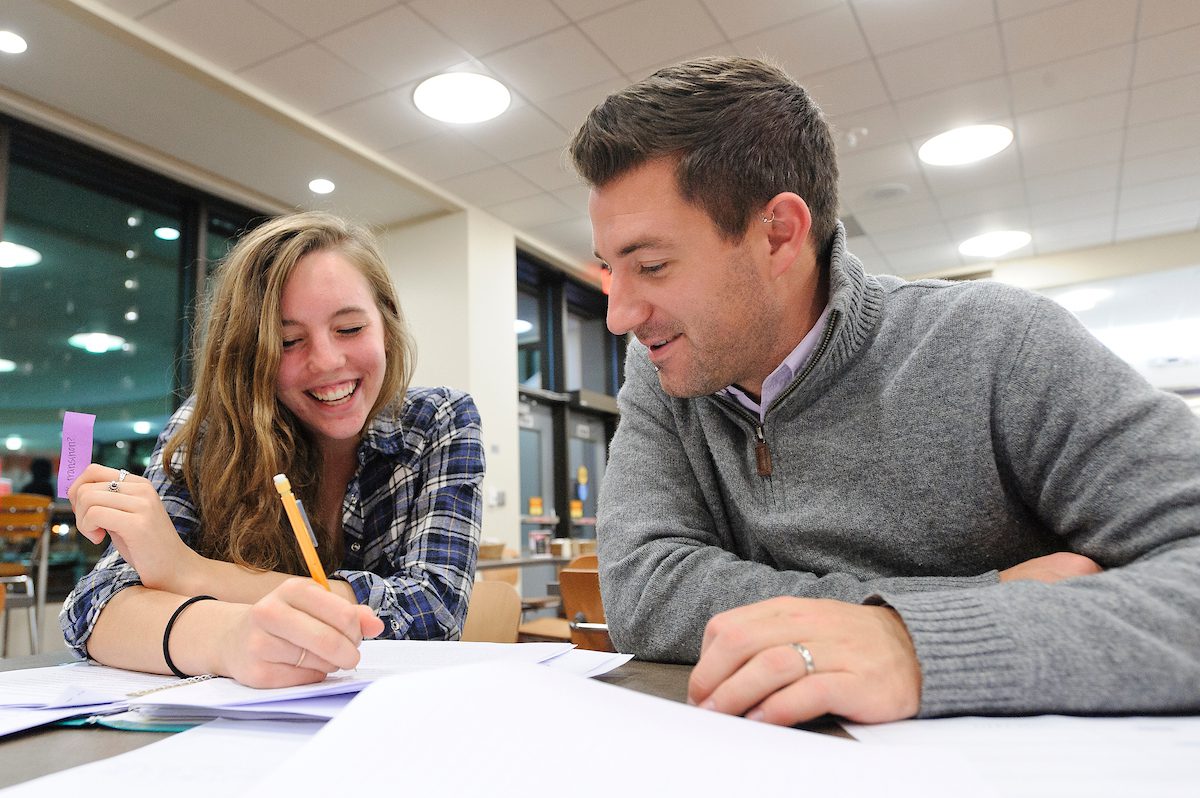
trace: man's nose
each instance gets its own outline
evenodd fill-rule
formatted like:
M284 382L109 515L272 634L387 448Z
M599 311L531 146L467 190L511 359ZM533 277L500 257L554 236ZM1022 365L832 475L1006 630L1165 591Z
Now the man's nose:
M606 321L609 331L615 335L623 335L640 326L650 316L650 305L623 276L614 269L610 283Z

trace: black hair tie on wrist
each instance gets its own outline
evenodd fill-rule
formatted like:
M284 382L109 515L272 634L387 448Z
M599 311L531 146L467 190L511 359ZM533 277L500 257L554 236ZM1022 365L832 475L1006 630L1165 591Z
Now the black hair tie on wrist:
M180 678L190 678L174 664L169 652L169 640L172 629L181 613L188 607L197 602L205 600L218 600L214 597L209 595L199 595L187 599L177 607L166 624L163 635L162 647L164 659L167 666L174 675Z

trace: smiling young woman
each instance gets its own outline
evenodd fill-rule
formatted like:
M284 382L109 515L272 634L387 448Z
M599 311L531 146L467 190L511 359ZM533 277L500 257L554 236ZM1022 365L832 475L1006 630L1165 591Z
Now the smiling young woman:
M477 555L483 458L478 414L469 395L447 388L407 388L415 354L392 283L370 234L326 213L303 213L277 218L246 234L222 264L197 348L196 391L168 422L144 478L92 464L69 490L81 532L96 542L109 536L109 551L68 597L62 617L65 638L79 653L111 665L146 671L226 675L259 687L311 682L340 667L354 667L363 637L457 639L461 632ZM285 473L310 517L331 591L303 578L305 566L271 479Z

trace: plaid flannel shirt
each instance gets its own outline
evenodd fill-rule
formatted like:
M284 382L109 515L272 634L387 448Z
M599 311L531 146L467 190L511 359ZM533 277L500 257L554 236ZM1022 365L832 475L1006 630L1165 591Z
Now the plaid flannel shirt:
M342 510L344 542L343 568L332 575L350 583L359 602L370 606L384 622L383 639L459 639L471 590L478 551L484 459L478 412L469 394L446 388L410 388L401 407L386 407L369 426L357 451L358 468L347 488ZM83 657L86 643L104 606L119 590L141 583L137 574L112 546L65 600L60 620L67 643ZM160 436L145 477L153 483L184 542L192 545L201 520L185 483L173 480L161 464L161 448L193 411L191 398L172 417ZM172 465L177 469L182 459L178 452Z

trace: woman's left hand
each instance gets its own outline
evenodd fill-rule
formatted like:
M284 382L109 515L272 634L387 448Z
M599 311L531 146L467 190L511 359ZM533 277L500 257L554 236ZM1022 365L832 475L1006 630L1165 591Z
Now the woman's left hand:
M102 465L90 464L79 476L67 492L75 512L77 529L89 540L98 544L108 535L120 554L136 571L146 587L188 595L195 593L192 587L205 560L182 541L152 484L144 478Z

